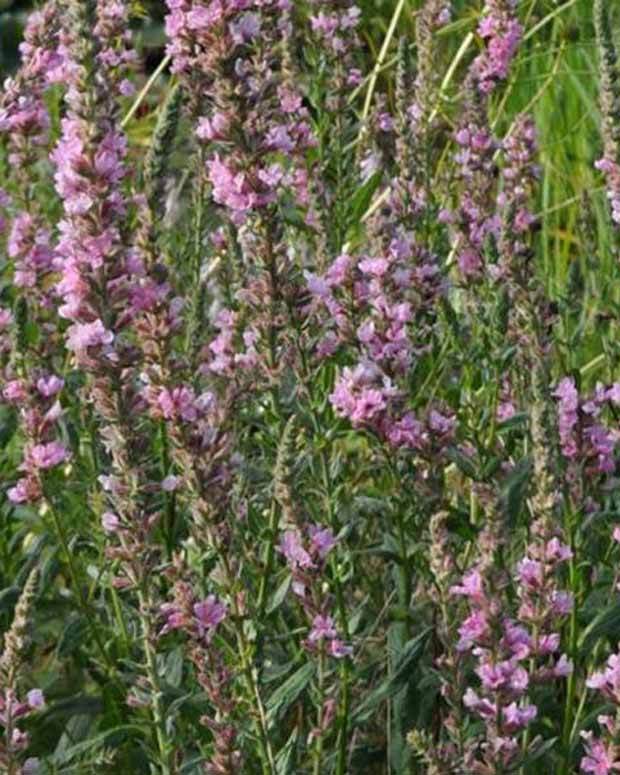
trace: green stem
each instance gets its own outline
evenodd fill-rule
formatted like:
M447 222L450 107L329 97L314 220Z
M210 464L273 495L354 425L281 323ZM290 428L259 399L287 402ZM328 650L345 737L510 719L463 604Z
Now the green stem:
M341 700L337 723L338 727L338 747L337 752L336 775L346 775L348 744L348 734L350 707L350 692L349 681L350 667L348 658L341 660L340 669ZM339 533L340 525L334 506L333 484L325 451L322 447L319 456L322 480L327 502L328 521L335 536ZM335 591L340 631L346 640L349 636L348 623L342 586L340 582L337 564L333 554L330 559L330 569ZM321 423L315 408L310 399L309 411L315 433L319 438L319 445L323 444ZM309 370L304 351L300 346L299 351L303 373L301 377L304 384L309 385Z
M171 558L174 550L175 525L176 519L175 498L174 493L165 493L165 518L164 535L168 557ZM161 458L160 462L162 479L166 476L170 466L169 447L168 435L165 422L161 421L159 428L160 436L160 446Z
M109 671L110 675L124 693L124 688L115 676L116 672L115 664L108 654L101 639L92 614L92 609L87 605L82 593L82 582L74 561L74 557L69 545L63 524L50 500L46 498L44 504L51 515L57 535L66 559L77 602L91 632L96 645Z
M230 595L233 605L234 623L242 669L252 701L255 703L258 717L258 728L261 752L262 768L264 775L275 775L276 771L275 759L269 738L269 733L267 719L258 684L256 672L248 658L249 646L243 627L243 623L237 600L237 596L232 583L233 574L225 552L220 553L230 589Z
M574 602L569 623L569 638L568 653L573 662L573 670L568 678L563 722L562 741L564 752L564 761L561 775L569 775L571 768L571 741L575 700L576 682L575 674L576 668L575 660L577 653L578 626L577 619L577 597L578 587L577 569L575 555L576 550L575 543L574 519L569 514L569 525L570 545L572 552L572 556L569 562L569 582Z
M272 501L269 520L269 529L268 544L266 550L265 566L264 571L261 577L259 591L257 607L258 609L258 621L262 622L265 612L269 583L273 568L275 556L275 539L278 523L278 509L275 497Z
M277 313L276 304L279 293L277 267L273 247L273 235L267 228L266 237L266 250L267 270L269 275L271 287L270 302L270 323L268 335L268 357L270 369L277 369L277 329L273 322ZM277 532L279 511L275 493L272 498L269 521L269 529L268 542L265 555L265 569L260 582L258 602L259 622L263 620L275 556L275 544ZM274 387L270 392L271 409L276 419L276 438L280 439L284 425L277 388ZM258 651L259 655L262 648L262 638L258 639Z
M323 745L323 732L322 728L323 724L324 683L324 665L325 657L323 645L322 644L319 652L318 669L319 705L317 728L317 738L314 753L313 775L321 775L322 771Z
M336 775L345 775L347 767L348 737L348 730L350 706L350 694L349 679L350 667L348 659L344 658L340 666L341 702L338 723L338 748L336 770ZM342 587L339 577L339 573L335 556L332 555L330 563L336 598L339 626L343 636L347 641L349 636L346 609ZM325 450L321 450L320 457L322 476L327 498L328 513L332 530L336 536L340 528L339 522L333 506L333 487Z
M164 775L171 775L172 771L170 767L170 747L167 737L162 699L163 697L160 686L155 653L152 642L151 615L150 608L145 593L143 589L138 591L139 614L141 626L142 643L146 661L146 672L151 688L151 710L154 724L156 741L159 755L160 772Z

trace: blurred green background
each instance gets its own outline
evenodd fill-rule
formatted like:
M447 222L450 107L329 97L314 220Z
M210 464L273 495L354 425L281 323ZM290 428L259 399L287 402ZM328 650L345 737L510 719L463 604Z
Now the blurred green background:
M19 58L18 46L22 36L23 27L29 11L44 4L39 0L0 0L0 77L4 78L14 70L18 64ZM165 0L139 0L133 3L138 14L143 20L140 26L140 43L143 50L146 71L150 71L157 65L164 43L163 20L165 13Z
M17 46L21 37L23 25L27 12L34 4L29 0L0 0L0 73L4 78L7 73L14 69L18 60Z

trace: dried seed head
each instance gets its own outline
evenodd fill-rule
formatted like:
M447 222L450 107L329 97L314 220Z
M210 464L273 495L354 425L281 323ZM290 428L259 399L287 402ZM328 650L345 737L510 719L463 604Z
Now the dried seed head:
M0 673L7 686L11 687L14 683L26 645L26 635L31 607L34 599L38 578L38 569L34 568L29 574L16 606L11 627L4 637L4 648L0 660Z

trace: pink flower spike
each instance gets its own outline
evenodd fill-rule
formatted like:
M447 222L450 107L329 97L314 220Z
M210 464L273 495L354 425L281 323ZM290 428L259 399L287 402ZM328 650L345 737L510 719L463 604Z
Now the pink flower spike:
M40 689L31 689L27 694L27 701L30 708L35 709L39 709L45 706L45 701L43 693Z
M62 390L64 386L64 380L54 375L48 375L50 376L38 378L37 384L37 389L41 395L47 398L52 397Z
M592 732L582 732L581 735L584 742L584 746L586 754L582 759L580 764L582 772L591 773L594 775L609 775L609 773L620 771L620 761L614 758L614 754L611 748L608 750L602 740L593 737Z
M317 553L320 559L324 559L337 543L332 531L330 528L322 528L317 525L310 527L311 545L313 551Z
M316 615L313 620L313 625L309 635L309 641L313 643L322 641L324 639L328 639L330 640L336 637L336 631L332 617L330 616Z
M347 646L340 640L336 638L336 639L331 640L329 647L330 653L334 658L339 659L346 657L351 656L353 652L352 646Z
M58 442L54 441L46 444L40 444L33 447L26 453L24 466L27 470L34 469L47 469L55 466L68 459L70 455L64 446Z
M111 512L106 512L102 514L101 521L102 526L105 531L109 533L113 533L117 531L120 526L120 521L117 515Z
M195 604L193 608L198 624L200 634L206 634L208 639L221 622L226 618L227 612L227 606L217 599L215 595L210 595L205 599Z
M461 595L477 601L484 599L484 592L482 576L478 570L471 570L464 575L461 585L454 585L449 590L452 595Z
M181 477L176 476L172 475L167 475L162 481L161 485L162 489L166 492L174 492L179 486L181 482Z
M113 333L105 328L101 320L98 319L91 323L75 323L68 328L67 348L74 351L77 354L84 352L90 347L100 346L109 344L113 341L114 337Z

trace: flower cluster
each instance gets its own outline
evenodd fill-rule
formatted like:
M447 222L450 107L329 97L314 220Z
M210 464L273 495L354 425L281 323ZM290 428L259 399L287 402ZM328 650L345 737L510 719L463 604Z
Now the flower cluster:
M10 197L3 191L0 202L12 219L6 249L12 262L14 286L23 300L28 303L29 317L33 320L47 318L45 325L50 331L53 325L44 313L52 308L53 304L49 281L55 258L50 227L47 223L37 198L32 196L32 181L39 177L38 164L45 156L48 148L51 121L46 100L49 87L64 77L64 57L61 40L62 34L56 2L47 2L39 11L29 15L20 49L22 63L16 74L5 81L0 107L0 136L6 139L8 159L14 172L14 186Z
M451 594L466 597L470 613L459 628L460 640L456 648L462 652L470 652L477 658L475 672L480 682L478 689L468 688L463 697L464 707L483 720L485 727L484 739L479 745L483 762L495 762L506 768L518 760L519 752L518 734L531 724L538 714L536 705L527 701L531 686L541 682L564 677L570 673L572 667L564 655L549 667L544 663L559 650L559 635L537 630L539 623L565 616L569 609L564 593L554 593L546 600L546 586L551 585L556 563L569 556L559 543L554 543L545 562L523 558L516 573L521 604L516 621L505 616L501 600L490 591L489 582L477 568L467 572L460 583L452 587Z
M64 444L54 438L57 432L58 423L64 411L57 397L64 385L64 380L53 374L41 374L32 382L22 379L11 379L5 385L2 392L3 401L17 409L25 438L23 450L23 459L19 469L22 473L22 477L7 493L11 503L36 503L43 495L43 474L46 470L55 467L69 459L70 454Z
M231 376L236 369L251 369L259 366L259 358L255 347L258 333L251 328L244 329L241 334L241 339L244 349L240 350L236 342L237 332L240 326L238 314L229 309L222 309L214 320L214 327L220 331L207 347L211 356L206 363L207 370L218 374Z
M459 129L454 137L460 149L454 157L463 191L458 208L454 211L445 210L440 215L441 220L449 224L453 235L454 248L460 273L465 280L480 278L485 267L484 252L488 238L499 236L500 221L496 213L493 201L494 181L496 168L495 155L497 144L487 128L477 120L473 120Z
M357 428L372 428L396 447L407 447L419 450L427 449L430 441L444 443L454 432L454 421L436 409L430 410L424 422L404 408L403 393L399 383L425 349L425 340L432 330L426 312L442 290L442 282L433 257L419 250L411 239L394 238L381 256L363 256L357 259L347 255L338 256L323 276L307 273L308 288L313 295L311 310L320 317L328 313L323 336L317 346L318 358L325 358L346 344L360 357L357 365L342 369L329 399L337 413L346 418ZM415 326L416 338L411 335Z
M175 588L176 602L163 604L161 608L161 613L165 619L165 624L159 635L163 635L174 630L182 630L199 639L204 639L206 643L210 641L219 625L227 616L227 606L217 599L215 595L210 595L202 600L195 601L188 585L178 582Z
M505 79L523 36L523 28L515 16L516 0L487 0L478 29L478 33L483 40L485 45L483 52L477 57L473 64L472 71L476 79L478 86L482 93L488 94L496 87L497 83Z
M489 95L500 81L506 78L522 36L522 28L514 16L515 1L511 0L487 0L478 31L486 46L471 64L467 80L467 99L463 118L454 136L458 147L455 157L457 178L460 182L458 204L453 210L445 209L440 213L440 219L450 226L453 246L461 276L466 282L483 277L486 262L485 255L490 242L501 240L506 253L523 249L517 237L526 227L524 206L529 192L521 173L525 169L529 172L534 140L533 129L526 119L521 120L511 137L507 138L504 150L507 158L504 191L495 197L495 181L497 177L497 153L502 145L493 135L487 114Z
M96 73L90 72L89 53L76 43L69 49L72 65L72 79L66 97L68 111L62 122L61 138L51 156L55 169L56 189L63 203L65 217L58 225L60 237L56 250L56 268L61 276L55 289L62 300L59 315L72 322L67 331L67 346L75 355L77 362L92 369L97 360L113 360L117 333L137 314L154 305L167 289L147 276L143 260L123 245L122 229L130 205L123 189L126 173L127 141L119 127L117 96L114 86L123 76L134 56L129 47L126 29L130 14L125 4L100 2L97 7L95 49L98 66ZM90 88L98 92L97 117L90 99ZM73 36L79 36L79 27Z
M617 406L620 402L620 385L614 384L609 388L599 385L589 397L580 397L572 377L564 377L553 392L558 401L558 426L562 453L572 467L581 466L589 477L612 474L616 469L615 450L620 438L620 433L617 429L608 427L604 422L604 410L610 406Z
M50 119L44 99L44 92L50 84L61 81L65 74L63 52L61 44L58 11L55 0L51 0L40 10L29 15L20 49L22 64L18 74L4 83L4 90L0 107L0 133L8 135L10 144L10 160L17 169L29 165L36 156L36 148L47 144Z
M237 732L233 719L235 712L235 703L232 688L233 677L213 639L219 626L228 616L228 606L212 594L201 600L197 600L189 583L178 579L174 586L174 602L163 604L160 611L166 622L160 632L160 637L172 631L182 631L187 639L186 647L195 671L197 681L208 697L212 712L201 717L201 724L209 728L213 736L214 753L205 766L205 772L211 775L227 774L238 770L242 763L242 754L236 747Z
M325 612L325 601L317 599L316 582L325 566L329 554L337 543L331 529L312 524L307 531L307 536L305 540L299 530L293 527L287 529L282 533L278 549L285 559L291 574L293 591L300 601L311 623L311 628L305 644L310 651L320 649L324 645L330 655L336 658L351 656L352 648L344 643L339 636L333 617Z
M315 144L307 110L302 104L301 95L291 73L284 67L280 73L270 64L258 70L255 50L264 51L271 45L287 46L289 1L279 0L260 4L260 10L249 10L255 5L249 2L209 3L168 0L169 12L166 22L169 39L168 53L172 56L173 71L187 78L202 77L203 100L209 99L212 109L208 115L202 115L203 103L195 106L197 140L211 149L205 165L214 201L223 207L226 217L239 225L252 212L275 202L284 191L289 191L302 208L308 203L308 176L303 156ZM233 60L235 65L233 74L227 63ZM255 108L260 98L260 117ZM236 142L239 137L245 138L243 143Z
M469 686L463 697L464 706L483 720L485 725L485 742L481 744L481 753L484 760L495 760L505 767L511 764L518 752L518 743L515 735L526 727L537 717L536 705L522 702L527 696L530 679L526 661L530 654L530 639L525 629L501 614L501 602L489 593L487 582L479 571L475 569L465 574L461 583L453 586L451 590L452 594L466 597L470 613L459 628L460 640L457 648L463 652L472 652L477 659L476 674L481 682L478 691Z
M500 262L497 273L504 278L507 274L514 282L526 287L530 282L527 260L529 253L528 236L537 221L530 208L531 190L539 174L535 162L537 148L535 124L529 116L520 116L508 137L503 140L501 149L504 160L502 172L503 187L497 198L497 207L501 222L501 232L499 240Z
M604 157L595 161L595 167L603 173L605 177L607 188L607 197L610 203L612 219L616 225L620 225L620 164L614 160L606 157Z
M131 96L136 88L128 76L130 69L137 64L137 53L134 47L133 33L129 27L129 6L121 0L113 0L97 3L96 23L93 30L93 36L101 43L96 54L96 62L98 69L95 75L97 86L103 98L111 104L116 98L117 92L124 96Z
M361 13L360 9L354 4L346 5L342 8L338 8L338 3L322 2L319 6L318 12L309 17L312 31L335 55L341 55L355 44L355 30L358 25Z
M227 31L232 36L231 28L235 28L234 19L244 19L246 23L236 24L237 28L253 29L256 35L256 19L253 14L242 15L252 4L251 0L232 0L232 2L180 0L167 0L169 12L166 18L166 32L168 39L167 53L173 58L173 71L177 73L193 74L193 70L199 70L203 60L207 63L209 54L207 47L216 40L216 32ZM221 52L225 51L224 43L229 44L230 38L222 42Z
M529 628L529 634L520 642L527 645L529 657L543 659L556 655L559 649L561 637L558 631L563 619L571 612L574 602L570 593L560 588L558 582L558 570L560 565L572 558L572 551L557 538L554 537L547 541L537 540L528 545L525 555L518 565L516 574L517 590L519 601L518 620ZM567 676L573 668L565 655L560 655L552 665L541 668L535 680L541 681L550 678Z
M15 216L9 236L7 246L8 256L14 260L14 282L17 287L26 288L33 293L38 293L45 288L45 280L54 269L55 254L49 229L41 225L40 220L27 211L22 211ZM40 297L41 305L50 306L52 302L44 292Z
M602 731L602 737L595 737L593 732L581 732L584 742L585 754L581 760L580 767L582 772L598 775L610 775L620 769L620 750L617 745L618 723L616 716L606 715L599 715L597 719ZM587 681L587 686L600 694L603 698L617 707L620 703L620 656L616 654L611 654L603 670L593 673Z
M61 239L57 247L59 257L57 269L63 274L56 288L63 300L59 313L73 323L68 330L67 347L75 353L78 362L89 363L89 347L96 352L113 341L113 333L102 321L104 313L93 292L98 278L102 276L114 300L122 301L124 280L118 220L125 212L126 204L118 186L124 176L123 158L126 152L125 139L112 127L105 131L95 148L89 146L87 125L76 115L63 119L62 137L52 157L56 167L56 187L64 202L66 218L59 225Z
M25 701L20 701L10 689L0 694L0 724L6 732L10 732L10 739L5 742L6 750L0 752L0 761L5 767L9 767L12 759L27 749L30 742L30 737L28 733L19 728L18 724L29 716L45 707L45 699L43 693L40 689L33 689L27 692ZM34 775L38 769L38 759L29 756L24 762L20 771L23 775Z
M528 11L520 22L516 0L484 0L477 29L457 51L461 19L448 26L458 2L421 0L412 16L398 3L377 57L375 21L351 0L166 0L166 55L135 102L129 98L144 79L137 65L144 38L140 7L129 0L49 0L27 20L21 65L0 97L0 169L12 171L0 195L0 233L6 261L0 263L0 468L5 475L0 536L4 542L0 614L29 569L40 562L46 617L26 650L27 603L37 591L34 570L0 656L0 770L34 773L52 728L26 719L45 704L42 692L62 700L77 681L128 734L113 736L113 756L123 772L141 766L165 773L198 766L211 775L231 775L248 767L268 772L367 771L388 717L390 769L405 772L411 765L407 739L429 775L551 771L561 758L572 768L581 724L597 703L583 692L587 644L603 629L582 610L612 575L598 527L620 539L608 522L617 500L620 387L613 380L614 283L583 281L583 297L600 288L600 331L579 306L581 297L554 287L553 303L535 269L537 128L499 95L524 44L564 22L557 13L538 24ZM606 175L614 220L620 222L619 128L614 129L616 62L606 37L603 66L605 147L599 169ZM53 761L96 771L110 741L70 718ZM619 720L601 715L598 732L584 733L582 772L611 773L620 767ZM612 705L620 705L620 654L587 684ZM46 654L44 678L24 678L19 670L29 652ZM425 697L415 732L406 737L411 695ZM595 387L590 375L600 366L611 382ZM549 381L568 367L580 380ZM596 0L598 38L608 34Z
M616 226L620 225L620 86L617 68L617 51L609 16L609 10L606 4L600 0L593 2L593 12L599 60L600 83L599 100L602 117L603 156L595 162L595 167L603 173L606 182L607 194L611 210L612 221Z

